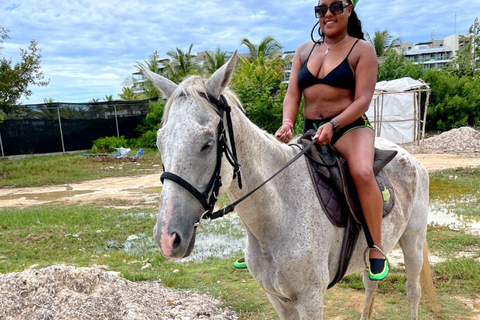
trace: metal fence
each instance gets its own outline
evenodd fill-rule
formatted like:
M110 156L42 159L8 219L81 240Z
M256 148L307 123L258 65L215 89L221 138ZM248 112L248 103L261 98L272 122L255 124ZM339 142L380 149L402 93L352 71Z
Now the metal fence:
M100 137L111 136L123 136L127 138L137 138L141 135L136 129L149 111L149 102L156 99L136 101L123 101L80 103L58 103L27 105L23 105L21 111L14 116L7 117L0 125L0 145L2 157L11 155L62 152L88 149L92 147L92 142Z

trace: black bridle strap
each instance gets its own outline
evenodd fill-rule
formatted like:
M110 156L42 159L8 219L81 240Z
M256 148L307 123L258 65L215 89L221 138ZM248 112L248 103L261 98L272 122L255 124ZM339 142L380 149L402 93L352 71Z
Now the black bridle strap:
M294 157L289 161L281 168L270 177L262 183L252 190L231 204L221 209L214 212L211 215L203 217L206 219L208 218L213 220L214 219L220 218L234 210L236 206L267 183L288 167L302 156L316 143L317 139L314 139L306 146Z
M226 157L229 162L234 168L233 179L237 178L237 182L240 189L242 189L242 181L240 171L241 167L237 159L236 146L234 138L232 121L231 118L231 108L223 95L221 95L219 99L208 93L199 92L199 95L214 105L219 109L219 115L221 117L221 121L223 121L223 114L220 114L221 110L225 111L226 116L227 120L227 126L231 149L228 148L228 144L225 143L225 153Z
M163 185L165 179L171 180L175 182L184 188L188 191L199 200L203 207L206 209L208 208L208 204L205 196L201 193L188 182L179 176L175 174L169 172L165 172L161 175L160 179Z

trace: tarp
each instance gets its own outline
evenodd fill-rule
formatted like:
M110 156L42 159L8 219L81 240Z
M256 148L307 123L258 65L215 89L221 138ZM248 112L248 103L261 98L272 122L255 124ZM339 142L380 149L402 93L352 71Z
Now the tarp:
M428 85L424 82L420 80L416 80L407 77L390 81L383 81L376 84L375 92L370 105L369 109L366 114L376 131L376 136L383 137L390 140L395 143L408 143L419 139L419 135L421 124L420 104L419 99L420 89L429 89Z

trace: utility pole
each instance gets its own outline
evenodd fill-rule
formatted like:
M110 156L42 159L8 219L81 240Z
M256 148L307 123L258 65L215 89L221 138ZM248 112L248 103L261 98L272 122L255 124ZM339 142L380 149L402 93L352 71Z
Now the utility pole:
M472 68L473 72L475 72L476 66L476 46L477 30L479 25L479 21L477 17L474 21L473 39L473 43L472 45L473 49L473 53Z

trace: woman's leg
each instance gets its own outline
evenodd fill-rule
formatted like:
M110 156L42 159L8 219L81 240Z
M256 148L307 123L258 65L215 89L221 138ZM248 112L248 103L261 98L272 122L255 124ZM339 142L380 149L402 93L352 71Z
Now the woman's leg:
M362 210L364 214L367 225L374 244L383 250L381 242L381 227L383 211L383 202L382 197L373 173L374 147L374 140L375 138L374 131L369 128L358 128L347 133L336 142L334 146L337 151L340 152L347 161L350 173L356 187ZM370 250L370 258L382 259L383 255L378 250Z

